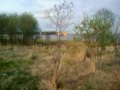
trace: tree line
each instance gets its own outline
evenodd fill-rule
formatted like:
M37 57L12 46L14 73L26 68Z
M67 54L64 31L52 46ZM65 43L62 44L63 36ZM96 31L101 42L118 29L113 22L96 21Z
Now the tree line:
M40 34L39 33L38 23L35 17L32 15L28 13L24 13L20 15L14 14L9 14L4 13L0 14L0 40L1 44L4 44L8 43L13 44L22 43L24 44L28 42L36 40L36 35Z

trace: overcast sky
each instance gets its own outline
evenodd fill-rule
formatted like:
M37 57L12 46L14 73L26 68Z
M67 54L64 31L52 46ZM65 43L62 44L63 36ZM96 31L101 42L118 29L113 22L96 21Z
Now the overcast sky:
M0 0L0 13L16 13L20 14L24 12L29 12L33 14L37 19L39 22L39 24L41 28L43 31L50 30L55 30L48 27L48 23L46 19L45 20L43 11L47 9L52 8L55 4L59 4L63 1L61 0ZM74 4L74 23L79 23L81 21L83 14L84 13L91 14L95 12L101 8L106 8L110 9L116 14L120 15L120 0L66 0L68 1L72 1ZM69 32L74 32L72 31L73 27L72 26L71 29Z

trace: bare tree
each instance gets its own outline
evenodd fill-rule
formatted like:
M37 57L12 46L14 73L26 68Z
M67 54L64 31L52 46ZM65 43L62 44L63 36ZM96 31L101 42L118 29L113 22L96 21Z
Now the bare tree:
M53 74L50 87L49 89L52 90L57 90L57 83L59 75L60 70L61 58L60 46L61 42L60 43L61 37L61 35L59 34L59 36L57 33L60 33L62 33L62 31L63 31L72 23L69 23L69 21L72 17L72 11L73 3L71 2L69 3L64 1L63 3L59 5L55 5L53 8L46 11L46 15L53 25L53 26L56 30L56 32L57 32L56 34L57 40L56 50L54 54L54 65Z

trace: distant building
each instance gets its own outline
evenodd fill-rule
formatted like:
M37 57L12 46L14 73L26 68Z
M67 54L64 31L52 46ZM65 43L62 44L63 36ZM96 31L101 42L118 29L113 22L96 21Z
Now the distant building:
M65 37L69 34L66 32L58 32L56 33L58 36L62 36Z
M74 36L74 34L68 34L68 32L58 32L52 31L49 31L45 32L41 32L41 38L45 40L57 40L57 35L60 35L62 41L63 40L73 40Z

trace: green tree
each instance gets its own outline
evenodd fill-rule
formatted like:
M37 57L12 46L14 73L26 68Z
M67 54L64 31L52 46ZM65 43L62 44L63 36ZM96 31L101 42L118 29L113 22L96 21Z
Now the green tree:
M23 42L26 43L30 40L32 40L34 35L38 33L38 25L37 21L33 16L33 15L26 13L22 14L19 18L19 22L20 30L22 31L23 37Z
M92 40L93 42L92 38L94 36L92 35L94 31L93 30L90 26L90 25L92 18L93 17L90 17L86 15L85 15L83 20L80 24L80 25L75 26L75 30L76 28L75 32L78 33L76 34L81 36L79 37L78 35L79 39L80 37L85 40L84 41L84 42L88 47L92 45L93 44ZM81 40L81 39L80 38L80 40Z
M84 40L85 41L88 48L87 48L84 60L85 60L86 57L95 57L95 59L96 59L96 54L100 53L99 54L99 61L101 61L101 57L107 45L111 44L113 39L113 34L111 30L112 27L114 23L114 14L110 10L103 8L96 12L96 14L91 17L86 16L83 21L82 21L80 25L78 25L75 27L80 34L81 35L83 36ZM101 49L98 53L98 51L94 51L94 47L98 49L96 50L98 50L100 46ZM97 60L94 60L93 61L97 62L95 61ZM100 66L101 68L101 65Z
M0 34L6 33L7 31L8 19L8 15L6 14L0 14Z
M96 48L94 48L96 44L96 41L95 36L96 36L94 32L94 29L91 28L91 23L93 19L93 17L88 17L90 16L85 15L83 20L79 25L75 26L76 32L79 34L77 35L81 35L79 36L83 38L82 39L86 45L86 49L83 60L84 61L87 59L85 58L90 58L91 62L92 63L94 68L93 72L95 72L96 66L95 51L94 53L95 49Z
M16 42L17 36L16 38L18 26L18 15L16 14L10 14L8 17L8 28L7 32L9 36L9 39L12 44L15 44Z
M100 46L101 50L99 53L100 54L99 63L99 69L101 69L102 61L101 60L104 50L105 52L106 46L111 44L113 40L113 35L112 30L111 30L114 24L115 17L114 19L114 14L111 10L103 8L99 10L95 15L95 19L92 21L91 26L94 30L96 35L97 35L96 40L97 40L97 44Z
M7 32L8 28L7 30L8 20L8 15L6 14L0 14L0 40L1 44L6 43L6 37L4 36Z
M90 25L91 23L91 28L93 28L95 33L97 36L97 41L99 45L100 45L102 50L105 50L106 45L110 44L112 42L113 38L112 30L111 29L114 23L114 16L113 12L108 9L103 8L98 11L97 12L94 16L94 18L91 22Z

